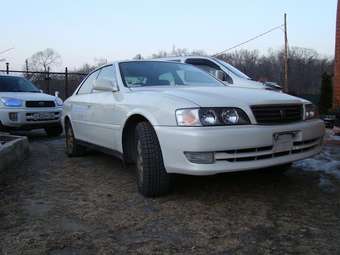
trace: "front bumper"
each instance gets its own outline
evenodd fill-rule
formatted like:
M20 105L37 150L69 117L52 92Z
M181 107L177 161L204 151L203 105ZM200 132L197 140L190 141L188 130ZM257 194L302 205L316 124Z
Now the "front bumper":
M59 124L61 122L62 108L56 107L51 108L0 108L0 125L4 128L8 130L33 129L42 128ZM51 118L46 120L36 119L32 116L37 113L51 113ZM16 113L16 120L10 119L10 113Z
M161 147L165 168L170 173L177 173L195 175L210 175L225 172L229 172L256 169L268 167L292 162L312 156L320 152L322 148L322 142L325 130L324 123L320 120L316 119L292 124L269 126L255 125L220 127L174 127L156 126L154 127L158 136ZM274 150L274 134L284 132L293 132L297 134L293 139L293 146L291 150L278 153ZM214 152L216 160L211 164L198 164L190 162L183 153L186 152Z

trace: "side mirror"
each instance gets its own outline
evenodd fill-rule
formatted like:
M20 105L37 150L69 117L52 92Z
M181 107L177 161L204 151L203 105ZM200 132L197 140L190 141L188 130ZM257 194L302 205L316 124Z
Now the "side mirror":
M104 91L109 91L114 92L118 90L116 82L111 81L113 80L103 79L98 79L100 80L95 80L93 87L93 90Z
M55 97L57 97L58 98L60 93L58 92L60 91L55 91Z

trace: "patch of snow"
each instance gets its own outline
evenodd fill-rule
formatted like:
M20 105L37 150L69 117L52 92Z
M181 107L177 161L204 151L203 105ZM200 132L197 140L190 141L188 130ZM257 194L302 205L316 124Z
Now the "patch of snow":
M294 167L302 169L304 171L322 172L328 174L332 175L339 179L340 179L340 162L339 158L336 158L340 156L339 149L338 147L335 152L325 148L322 153L312 158L307 159L295 162Z

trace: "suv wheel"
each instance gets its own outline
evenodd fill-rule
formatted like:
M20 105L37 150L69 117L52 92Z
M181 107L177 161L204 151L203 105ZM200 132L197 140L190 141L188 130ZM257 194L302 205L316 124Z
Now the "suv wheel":
M147 122L142 122L137 125L136 130L136 160L137 182L138 188L140 193L147 197L154 197L166 194L170 191L172 182L172 175L167 173L164 166L160 145L156 134L151 124Z
M74 157L83 155L85 153L86 149L84 146L79 145L76 139L75 138L73 130L71 124L68 122L66 122L65 127L65 140L66 154L70 157Z
M61 125L56 125L58 126L47 127L46 126L45 131L49 137L53 137L60 136L62 134L63 130Z

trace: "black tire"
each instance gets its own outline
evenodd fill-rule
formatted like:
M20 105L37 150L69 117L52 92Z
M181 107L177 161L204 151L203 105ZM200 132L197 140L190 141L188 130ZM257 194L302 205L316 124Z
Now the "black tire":
M63 133L63 129L61 125L57 125L55 126L47 127L46 126L45 131L49 137L55 137L59 136Z
M75 157L84 155L85 151L86 153L86 149L84 146L80 145L79 144L75 138L72 126L68 120L65 124L65 150L66 154L70 157Z
M147 122L142 122L137 124L136 131L136 160L137 182L139 192L143 195L147 197L155 197L159 196L164 195L170 192L172 185L172 175L167 173L164 166L160 145L156 134L151 124Z

